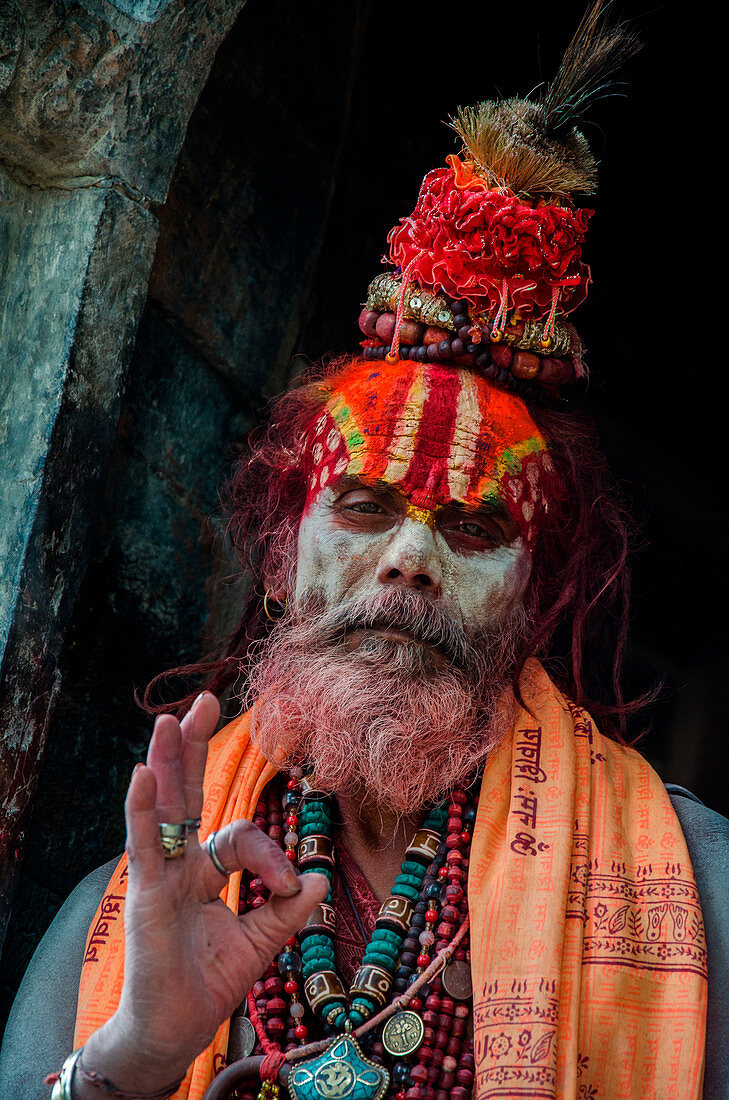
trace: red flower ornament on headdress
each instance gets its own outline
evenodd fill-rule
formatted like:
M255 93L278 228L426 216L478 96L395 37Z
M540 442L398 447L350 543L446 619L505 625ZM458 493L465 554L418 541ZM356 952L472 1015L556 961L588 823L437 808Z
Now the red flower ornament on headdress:
M550 313L557 297L560 313L568 313L585 299L590 269L582 262L581 251L593 210L575 208L564 198L560 205L539 200L531 202L508 191L490 189L473 171L472 165L454 155L448 157L449 167L432 170L424 177L415 210L389 233L390 260L426 289L469 300L476 313L488 315L491 321L508 308L515 308L525 315L543 316Z

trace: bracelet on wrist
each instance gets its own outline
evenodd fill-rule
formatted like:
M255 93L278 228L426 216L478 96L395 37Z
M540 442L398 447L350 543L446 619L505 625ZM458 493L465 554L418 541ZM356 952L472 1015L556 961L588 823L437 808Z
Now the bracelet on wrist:
M51 1075L46 1078L46 1084L53 1084L51 1095L51 1100L73 1100L72 1085L78 1061L80 1057L82 1048L80 1048L68 1057L64 1062L59 1073Z
M169 1100L179 1088L184 1078L179 1079L174 1084L151 1093L129 1092L118 1089L109 1079L96 1071L87 1069L82 1063L83 1046L70 1055L65 1061L58 1075L47 1079L47 1084L55 1081L50 1100L74 1100L73 1083L76 1077L93 1085L102 1092L119 1100Z

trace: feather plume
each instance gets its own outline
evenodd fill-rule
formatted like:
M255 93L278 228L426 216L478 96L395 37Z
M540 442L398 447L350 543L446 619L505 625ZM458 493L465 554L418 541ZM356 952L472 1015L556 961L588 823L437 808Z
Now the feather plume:
M482 102L472 107L461 107L448 122L462 140L465 154L490 187L535 196L585 194L594 194L597 188L597 165L584 136L575 125L596 101L612 92L615 69L639 48L637 36L622 24L608 26L605 16L611 0L593 0L566 51L557 74L540 99L512 99Z
M623 23L609 25L607 16L612 0L593 0L582 19L563 57L555 79L549 84L541 101L548 133L558 133L574 126L599 99L614 93L616 70L639 50L640 44L637 34Z

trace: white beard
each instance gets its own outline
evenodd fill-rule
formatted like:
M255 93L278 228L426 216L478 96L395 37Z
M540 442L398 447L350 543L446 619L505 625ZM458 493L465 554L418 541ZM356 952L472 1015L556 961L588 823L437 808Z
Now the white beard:
M522 610L488 636L475 641L426 598L397 587L373 599L355 601L321 612L316 594L297 611L281 620L263 645L251 669L249 695L256 700L252 735L268 759L280 766L310 764L319 790L352 794L373 806L409 816L472 778L513 721L515 701L510 686L515 649L526 623ZM384 634L367 632L375 625L403 630L425 640L399 641Z

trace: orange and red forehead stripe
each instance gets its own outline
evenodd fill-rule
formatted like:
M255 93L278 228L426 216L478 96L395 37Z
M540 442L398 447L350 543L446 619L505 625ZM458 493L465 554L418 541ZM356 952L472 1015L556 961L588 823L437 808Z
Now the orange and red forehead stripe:
M422 364L406 360L390 365L355 359L326 383L332 391L324 409L307 430L305 445L309 501L328 485L344 475L388 483L399 490L418 508L431 509L450 502L478 505L499 501L507 506L527 544L532 544L549 499L554 476L547 443L519 398L494 386L473 371L435 363Z

